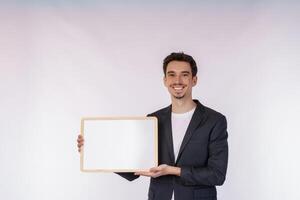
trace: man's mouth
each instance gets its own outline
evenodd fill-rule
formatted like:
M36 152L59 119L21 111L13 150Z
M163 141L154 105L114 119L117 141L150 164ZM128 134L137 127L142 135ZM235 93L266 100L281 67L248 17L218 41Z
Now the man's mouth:
M182 86L173 86L172 88L176 91L181 91L186 87Z

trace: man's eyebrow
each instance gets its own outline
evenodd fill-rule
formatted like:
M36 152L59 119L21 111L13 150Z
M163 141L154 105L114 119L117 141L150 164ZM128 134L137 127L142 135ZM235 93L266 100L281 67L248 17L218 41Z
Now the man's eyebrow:
M184 73L189 74L192 72L188 71L182 71L179 73ZM176 72L174 71L168 71L167 74L174 73Z
M180 73L185 73L190 74L190 71L183 71Z
M167 74L174 73L176 72L173 71L168 71Z

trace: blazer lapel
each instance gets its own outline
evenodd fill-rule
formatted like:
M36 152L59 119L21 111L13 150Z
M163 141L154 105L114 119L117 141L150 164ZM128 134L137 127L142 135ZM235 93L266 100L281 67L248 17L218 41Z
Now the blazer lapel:
M178 160L179 160L184 149L191 138L192 134L193 136L194 131L199 125L200 123L203 119L203 113L204 109L202 104L197 100L194 100L195 103L197 103L197 105L191 120L189 124L186 132L181 145L180 148L177 158L176 163L177 165ZM173 144L173 141L172 142Z
M164 135L166 143L166 144L168 147L168 152L173 165L175 163L175 159L173 143L172 131L171 118L171 106L172 105L168 106L165 112L162 121L163 119L164 129Z

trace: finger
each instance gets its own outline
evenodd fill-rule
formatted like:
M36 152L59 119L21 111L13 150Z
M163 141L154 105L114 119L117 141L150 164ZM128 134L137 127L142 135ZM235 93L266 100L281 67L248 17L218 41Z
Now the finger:
M133 174L138 175L145 176L149 177L153 175L153 173L149 172L136 172Z
M77 143L80 144L84 144L84 141L82 140L77 140Z
M155 173L151 176L154 178L156 178L162 176L162 173L160 172L156 173Z
M136 175L140 175L148 173L145 171L140 171L133 173Z
M160 171L159 167L152 167L154 168L150 168L150 172L154 172L154 173L158 171Z
M78 139L80 140L84 139L83 135L79 134L81 135L78 135Z
M77 143L84 144L84 141L82 140L76 142L79 142Z
M150 172L141 174L142 176L151 177L152 177L152 173L148 173Z
M162 164L158 166L157 169L158 170L162 170L168 166L169 165L163 164Z

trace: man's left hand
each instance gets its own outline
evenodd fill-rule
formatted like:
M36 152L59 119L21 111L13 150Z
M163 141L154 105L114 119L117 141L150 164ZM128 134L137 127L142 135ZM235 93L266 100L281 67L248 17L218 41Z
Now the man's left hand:
M166 175L173 175L180 176L181 170L179 167L170 166L165 164L163 164L156 167L154 167L149 170L150 171L145 171L135 172L135 175L140 175L154 178Z

